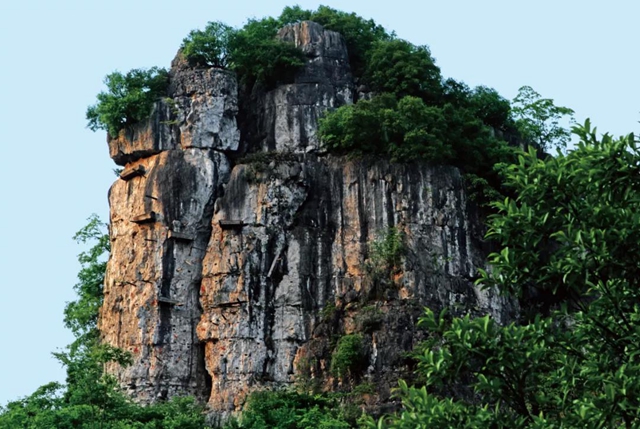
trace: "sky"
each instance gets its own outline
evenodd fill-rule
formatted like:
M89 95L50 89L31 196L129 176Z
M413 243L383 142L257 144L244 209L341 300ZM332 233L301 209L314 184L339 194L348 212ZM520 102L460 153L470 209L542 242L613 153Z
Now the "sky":
M79 267L76 257L84 248L71 239L92 213L108 219L107 191L115 178L104 132L93 133L86 128L85 111L103 88L103 77L111 72L156 66L168 67L187 32L205 26L208 21L222 21L240 27L250 17L277 16L283 7L297 2L245 0L223 1L109 0L2 0L0 12L0 161L0 304L0 405L33 392L37 387L51 381L64 381L64 368L50 355L72 341L72 335L63 326L64 303L74 299L73 287ZM321 2L299 0L297 4L311 10L322 4L370 18L416 45L428 45L444 76L461 80L471 86L482 85L493 87L506 98L512 99L521 85L528 85L557 104L575 109L578 123L589 117L600 131L620 135L639 131L640 109L640 83L637 60L637 18L640 14L640 3L629 0L497 1L438 1L422 0L364 1L328 0Z

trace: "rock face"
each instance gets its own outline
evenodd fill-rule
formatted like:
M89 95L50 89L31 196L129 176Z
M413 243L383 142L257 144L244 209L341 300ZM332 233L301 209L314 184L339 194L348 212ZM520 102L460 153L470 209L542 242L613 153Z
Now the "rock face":
M324 30L322 26L314 22L306 21L299 24L288 26L282 29L279 34L280 38L302 49L308 57L308 62L302 71L297 74L294 83L282 85L271 91L256 98L249 107L250 115L249 149L304 152L318 151L320 145L316 135L319 117L326 109L352 103L354 90L345 42L342 36L336 32Z
M411 365L404 356L422 337L415 325L424 305L439 309L446 306L507 319L512 307L491 293L474 288L472 278L485 259L480 221L467 203L461 176L455 168L420 165L393 165L385 161L352 161L322 154L316 134L318 117L327 109L352 102L353 86L343 38L314 23L305 22L282 29L279 37L293 42L309 55L308 65L292 82L257 97L246 119L252 121L242 139L236 121L238 110L235 76L216 69L191 69L178 57L171 70L170 97L158 103L150 120L109 141L113 161L127 167L110 190L112 251L108 265L100 327L104 341L132 352L134 364L126 369L111 366L110 370L140 403L188 393L208 402L213 413L222 417L241 409L248 392L310 381L325 389L348 389L354 382L375 382L378 392L368 404L383 409L399 376L410 377ZM337 337L354 333L362 334L363 364L348 380L333 376L329 368ZM392 232L402 244L397 255L384 255L377 246ZM238 159L239 147L253 154Z
M237 88L234 75L214 70L182 70L172 76L172 97L157 104L149 122L137 126L130 134L122 133L119 138L110 142L110 152L117 163L126 163L126 168L110 190L110 230L112 249L106 275L104 304L101 310L100 328L105 342L130 351L136 362L126 370L112 369L132 395L143 403L170 396L189 394L205 400L209 394L209 379L204 367L204 349L194 331L201 314L199 301L203 259L209 241L214 202L229 177L230 165L223 151L238 148L239 134L235 120Z

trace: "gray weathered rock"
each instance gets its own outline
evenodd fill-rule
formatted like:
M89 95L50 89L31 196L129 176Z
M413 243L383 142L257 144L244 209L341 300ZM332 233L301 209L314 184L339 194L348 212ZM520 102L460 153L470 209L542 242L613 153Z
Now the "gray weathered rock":
M400 373L408 374L403 353L410 351L420 337L415 331L415 319L425 305L435 308L454 306L482 314L489 312L501 321L507 319L510 308L497 295L477 290L472 281L477 269L484 266L485 255L480 242L481 229L468 210L461 176L455 168L391 165L386 162L349 162L335 158L302 159L279 164L275 170L254 171L259 167L251 164L236 166L213 218L211 242L204 259L201 301L204 313L197 330L199 338L206 343L206 364L211 375L213 388L210 403L214 409L228 412L237 410L246 394L256 385L280 386L294 383L300 358L313 360L319 377L329 381L330 350L319 346L317 342L328 344L330 334L354 332L360 310L373 305L381 309L383 319L391 321L399 316L392 309L404 306L404 322L395 322L404 332L377 329L366 337L372 351L366 376L376 381L386 380L381 390L388 393ZM366 268L371 256L371 244L390 228L396 228L403 233L406 250L400 269L381 291ZM343 314L336 332L327 331L322 309L335 306ZM229 229L220 226L222 220L235 220L239 228Z
M217 69L193 69L186 67L179 54L174 63L175 68L172 73L168 97L159 101L155 105L148 121L136 124L123 130L116 138L109 140L109 151L112 158L118 165L125 165L164 151L180 148L186 149L191 147L216 149L222 151L234 151L238 149L240 136L236 121L238 107L236 78L232 73Z
M294 83L280 86L258 98L252 107L255 111L252 120L256 121L258 141L252 143L251 151L257 148L264 150L290 151L302 153L319 150L320 146L317 136L318 120L326 110L353 102L354 87L344 38L338 33L326 30L315 22L305 21L300 23L290 25L282 29L278 36L285 41L292 42L310 57L306 66L296 75Z

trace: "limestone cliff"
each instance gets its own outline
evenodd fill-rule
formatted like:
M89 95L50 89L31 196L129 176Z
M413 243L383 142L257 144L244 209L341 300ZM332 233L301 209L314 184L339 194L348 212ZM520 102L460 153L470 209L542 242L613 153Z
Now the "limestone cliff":
M125 169L110 191L112 253L108 264L100 326L104 341L132 352L135 364L128 368L109 368L140 403L186 393L208 401L212 411L221 415L239 410L249 392L259 388L289 385L302 378L315 380L326 389L347 387L345 381L332 378L329 368L336 337L359 331L364 337L365 365L354 379L374 382L379 393L369 398L370 405L383 406L399 376L410 375L410 363L404 356L421 337L414 324L425 305L438 309L447 306L505 318L511 309L496 296L473 287L472 278L485 261L481 223L467 201L461 176L456 168L421 165L394 165L382 160L349 160L324 154L316 135L318 117L327 109L353 102L354 90L343 37L308 21L282 29L279 36L303 48L309 62L293 82L254 96L239 116L236 77L223 70L189 68L178 56L171 69L170 97L157 104L150 120L133 127L109 143L111 157ZM400 265L382 279L373 275L371 244L391 228L401 232L404 250Z

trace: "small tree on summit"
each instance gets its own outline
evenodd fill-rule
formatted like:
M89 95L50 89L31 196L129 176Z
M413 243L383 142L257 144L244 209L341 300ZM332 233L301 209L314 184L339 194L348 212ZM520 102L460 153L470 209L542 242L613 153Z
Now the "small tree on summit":
M213 67L226 68L229 64L229 43L236 31L231 27L218 21L208 23L204 30L192 30L189 34L183 41L181 48L183 53L189 60L192 65L205 65Z
M529 86L522 86L519 90L517 95L512 102L512 112L518 129L524 138L528 141L538 144L542 150L547 150L554 146L561 148L565 148L571 137L571 132L559 123L563 120L572 123L574 111L569 108L555 105L552 99L544 98Z
M147 70L141 69L133 69L125 74L116 71L106 76L104 82L107 87L107 92L100 92L97 96L97 103L87 109L86 116L88 127L93 131L106 130L112 138L117 137L119 132L128 125L147 119L151 113L154 103L166 93L168 82L168 73L166 69L154 67Z

